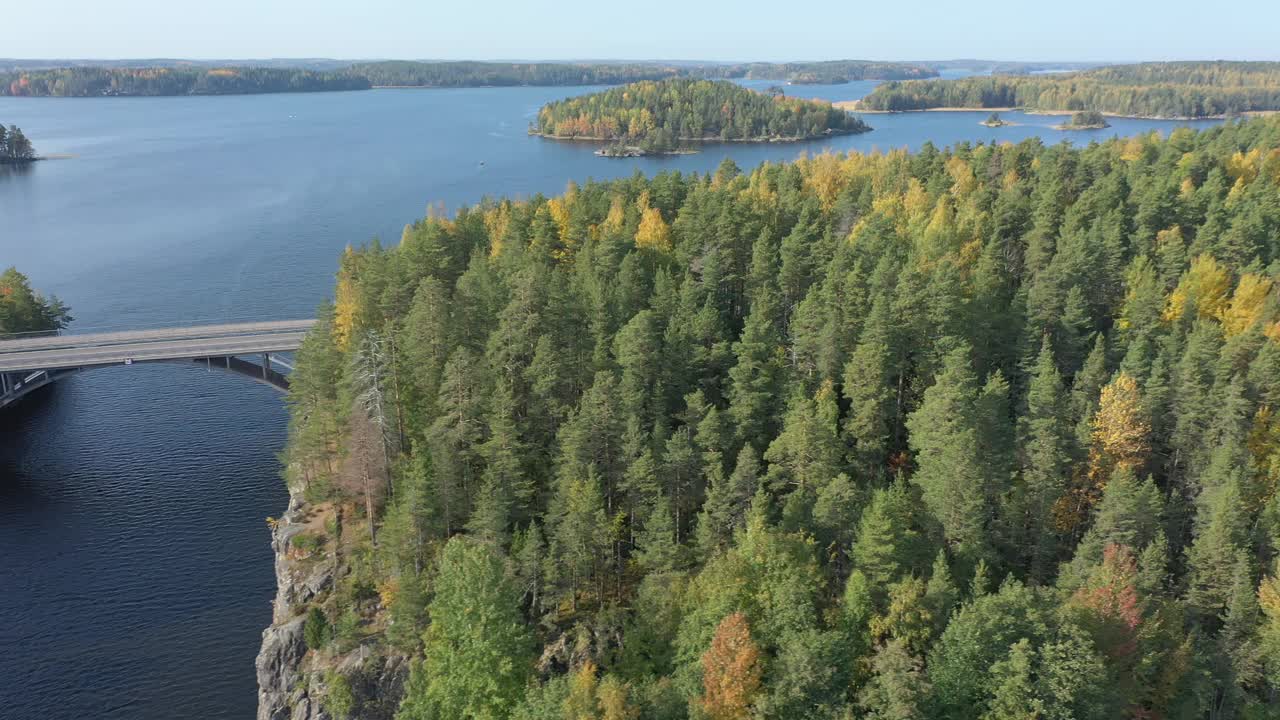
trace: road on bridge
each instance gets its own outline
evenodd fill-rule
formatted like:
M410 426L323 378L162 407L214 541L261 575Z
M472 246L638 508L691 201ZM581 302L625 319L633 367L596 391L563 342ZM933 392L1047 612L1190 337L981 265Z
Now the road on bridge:
M192 359L293 351L297 349L314 320L218 325L151 330L0 340L0 372L9 373L94 367L139 362Z

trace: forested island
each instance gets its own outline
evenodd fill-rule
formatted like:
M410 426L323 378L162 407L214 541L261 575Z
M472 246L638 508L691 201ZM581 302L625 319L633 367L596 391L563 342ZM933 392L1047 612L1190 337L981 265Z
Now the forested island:
M1002 127L1011 124L1002 119L998 113L991 113L986 120L984 120L981 124L987 127L994 128Z
M287 543L299 578L337 565L304 610L308 652L291 690L339 717L362 717L399 700L398 718L939 718L943 719L1269 717L1280 689L1280 318L1275 275L1280 255L1280 119L1266 119L1075 146L1037 141L866 155L823 155L741 171L728 160L712 175L668 173L571 186L560 197L489 201L407 226L399 246L350 249L342 256L334 298L300 350L289 396L288 482L299 499ZM376 685L378 661L413 664L406 685Z
M30 141L17 126L11 125L7 128L0 122L0 164L25 164L38 159L34 147Z
M553 102L542 107L529 132L548 138L590 140L618 143L616 153L660 153L676 151L693 143L712 141L799 141L836 135L866 132L871 129L861 119L836 108L827 102L759 93L728 81L682 79L643 81L596 93Z
M1068 130L1103 129L1110 127L1103 114L1096 111L1081 111L1073 114L1068 122L1056 126L1057 129Z
M997 75L956 79L882 83L857 104L859 109L870 111L905 111L938 108L1017 108L1047 112L1070 112L1088 110L1130 117L1177 118L1218 117L1248 112L1280 110L1280 62L1225 62L1150 63L1111 66L1074 73L1031 75Z
M185 67L115 68L91 67L72 67L57 69L0 73L0 95L46 97L212 95L357 90L370 88L369 79L344 73L291 69L251 67L203 68Z
M51 332L63 329L72 321L68 307L55 297L45 297L31 288L29 279L15 268L11 267L0 274L0 339L18 334Z

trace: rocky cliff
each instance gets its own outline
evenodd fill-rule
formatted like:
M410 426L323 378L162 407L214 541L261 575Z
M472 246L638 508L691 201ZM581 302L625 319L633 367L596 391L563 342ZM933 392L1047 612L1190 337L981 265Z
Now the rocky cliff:
M294 539L317 523L317 509L310 507L293 491L287 513L274 524L272 536L277 584L272 625L265 630L256 663L259 691L258 720L331 720L337 707L346 709L345 716L365 720L391 720L402 696L410 664L404 656L385 653L376 642L362 642L342 653L332 648L319 653L308 648L305 638L306 616L312 605L323 606L343 573L335 547L300 554ZM345 686L335 693L335 682Z

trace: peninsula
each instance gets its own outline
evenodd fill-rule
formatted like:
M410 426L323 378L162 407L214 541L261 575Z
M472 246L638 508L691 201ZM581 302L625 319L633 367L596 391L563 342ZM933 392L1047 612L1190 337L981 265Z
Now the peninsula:
M531 134L558 140L582 140L611 143L615 146L600 153L607 155L661 154L682 151L693 145L708 142L797 142L836 135L861 133L871 130L859 117L848 114L826 102L759 93L727 81L680 79L644 81L544 105L530 129Z
M264 681L259 718L574 720L589 718L919 718L924 719L1205 717L1228 702L1233 717L1267 717L1280 690L1275 674L1240 676L1233 668L1280 667L1279 465L1280 309L1273 303L1280 117L1072 146L1030 141L867 155L826 154L744 170L727 160L711 174L669 173L571 185L561 197L490 201L408 226L398 247L348 248L339 260L334 295L295 357L284 465L293 500L283 519L271 520L281 592L256 667Z

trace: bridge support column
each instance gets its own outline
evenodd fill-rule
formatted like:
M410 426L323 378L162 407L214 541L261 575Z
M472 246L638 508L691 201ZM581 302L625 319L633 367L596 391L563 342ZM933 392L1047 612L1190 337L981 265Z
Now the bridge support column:
M7 373L0 373L0 395L7 394L10 388L9 377Z
M269 380L269 375L271 366L270 355L269 353L263 353L262 358L262 376L264 380Z

